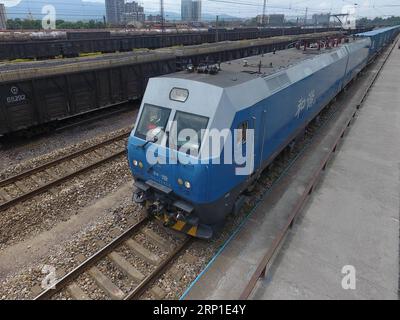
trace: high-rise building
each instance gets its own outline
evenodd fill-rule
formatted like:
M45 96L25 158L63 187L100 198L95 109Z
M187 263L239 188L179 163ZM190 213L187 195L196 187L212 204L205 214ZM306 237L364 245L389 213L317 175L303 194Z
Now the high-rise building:
M144 7L140 6L137 2L133 1L134 2L127 2L125 5L124 19L126 24L133 24L136 22L144 22L145 20Z
M200 21L201 19L202 11L201 0L181 0L181 17L182 21L193 22Z
M184 21L189 21L191 16L191 0L181 0L181 20Z
M7 27L7 21L5 8L4 4L0 3L0 30L5 30Z
M119 25L123 25L124 23L125 1L124 0L105 0L107 22L111 25L117 26Z

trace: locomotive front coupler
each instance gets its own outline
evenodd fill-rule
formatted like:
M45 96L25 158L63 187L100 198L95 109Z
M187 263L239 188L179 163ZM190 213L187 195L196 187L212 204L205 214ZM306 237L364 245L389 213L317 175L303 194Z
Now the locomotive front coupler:
M165 216L164 223L164 227L170 228L174 226L177 222L176 215L173 213L167 213Z
M163 217L165 212L165 208L163 204L158 201L155 201L147 206L147 214L152 217L156 218L159 217Z
M187 223L194 226L198 224L198 219L195 218L186 213L182 210L174 208L175 209L170 210L166 210L168 211L165 216L166 220L165 225L169 227L171 227L177 223L180 222L185 224Z

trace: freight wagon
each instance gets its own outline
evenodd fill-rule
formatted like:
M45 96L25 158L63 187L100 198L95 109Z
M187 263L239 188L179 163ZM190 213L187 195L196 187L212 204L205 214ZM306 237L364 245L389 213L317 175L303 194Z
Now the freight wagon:
M20 131L25 129L31 132L39 131L60 121L90 112L95 112L113 105L135 100L142 96L148 80L151 77L157 76L175 71L175 59L174 55L147 52L136 55L119 63L117 61L101 60L90 69L79 63L72 67L68 65L54 66L55 75L40 75L40 68L37 72L35 78L17 81L4 82L0 84L0 135ZM24 70L19 71L22 75Z
M132 36L109 36L108 33L89 38L89 33L71 33L71 39L61 40L0 41L0 60L29 59L46 59L58 57L76 57L81 54L101 52L104 53L132 51L134 49L143 48L154 49L163 47L187 45L194 45L204 43L211 43L216 41L216 34L215 30L211 29L207 32L176 33L156 34L144 34ZM340 30L336 28L303 29L299 28L257 28L254 30L228 29L218 32L218 41L232 41L239 40L263 38L284 35L291 35L306 34L312 32L317 33ZM351 33L356 33L360 30L352 30Z

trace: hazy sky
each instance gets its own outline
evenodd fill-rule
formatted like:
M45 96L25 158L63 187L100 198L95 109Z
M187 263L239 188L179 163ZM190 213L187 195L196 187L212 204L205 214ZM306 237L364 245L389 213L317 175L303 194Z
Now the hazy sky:
M310 14L318 12L329 12L341 13L343 6L357 4L358 16L381 16L400 15L400 0L307 0L268 0L268 12L282 12L290 16L304 15L306 6ZM209 13L223 14L223 13L242 17L253 16L262 13L263 0L203 0L203 11ZM168 11L180 12L180 0L164 0L166 9ZM139 0L139 3L143 4L147 9L158 10L159 4L159 0ZM104 2L104 0L84 0L88 1Z
M268 0L267 13L283 13L287 16L304 16L307 7L310 16L314 13L325 12L341 13L344 6L357 4L357 12L359 17L369 16L370 17L380 16L385 17L393 15L400 15L400 0ZM203 12L217 15L226 14L242 17L250 17L262 13L263 4L263 0L202 0L203 4ZM159 0L138 0L138 2L144 6L146 10L155 11L159 11ZM166 11L180 12L180 6L181 0L164 0ZM0 0L10 8L22 1L20 0ZM87 2L93 2L104 3L104 0L81 0ZM40 0L46 2L51 5L52 0ZM32 3L38 0L26 0ZM64 1L68 4L68 0Z
M305 15L305 8L307 7L310 14L318 12L329 12L341 13L343 6L357 4L357 11L359 16L370 16L368 17L383 16L400 15L400 0L306 0L268 0L268 12L282 12L290 16ZM227 14L244 17L253 16L262 13L263 0L203 0L203 11L208 13ZM180 12L180 0L164 0L166 11L171 11ZM159 0L139 0L138 2L144 5L146 9L155 10L159 9ZM86 1L104 2L104 0L83 0Z

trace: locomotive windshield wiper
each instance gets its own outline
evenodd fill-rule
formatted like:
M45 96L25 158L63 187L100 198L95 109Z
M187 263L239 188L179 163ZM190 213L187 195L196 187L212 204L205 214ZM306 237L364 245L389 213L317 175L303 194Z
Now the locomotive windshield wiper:
M156 143L158 141L158 137L156 135L152 140L148 140L143 144L140 146L140 148L145 149L146 146L150 143Z

